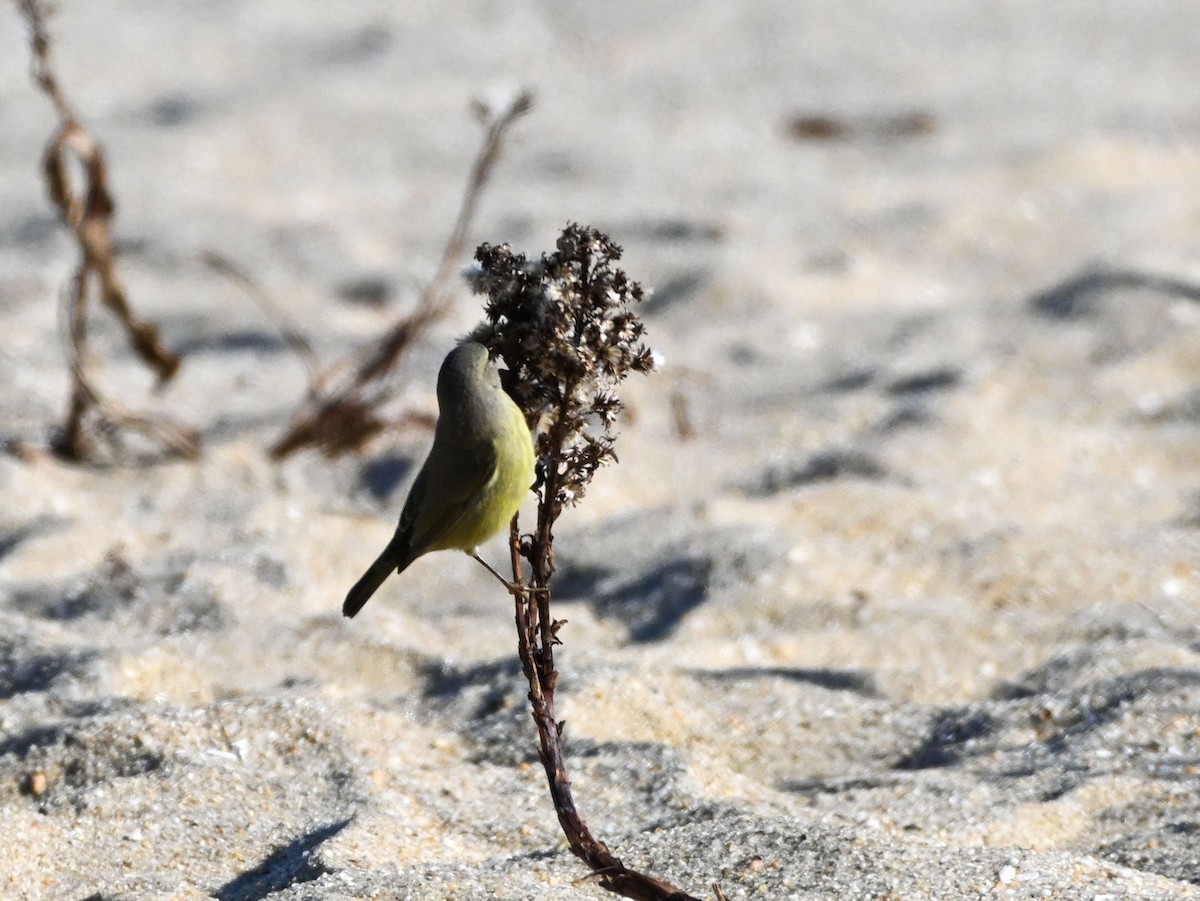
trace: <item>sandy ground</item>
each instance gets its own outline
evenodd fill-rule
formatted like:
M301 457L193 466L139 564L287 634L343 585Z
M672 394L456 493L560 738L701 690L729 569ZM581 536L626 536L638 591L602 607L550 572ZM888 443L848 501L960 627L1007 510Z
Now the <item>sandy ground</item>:
M302 368L258 306L195 261L215 249L250 268L330 361L402 316L433 272L480 135L467 109L472 96L523 84L537 92L537 109L515 129L471 236L539 254L571 219L607 229L626 249L626 271L656 291L643 310L663 370L630 383L619 459L559 528L560 701L578 802L594 829L625 860L707 898L716 882L731 899L1185 898L1200 892L1200 102L1193 3L942 3L364 3L64 1L52 25L60 79L110 156L123 270L135 304L186 357L178 379L158 395L106 315L93 317L101 387L133 406L168 412L204 431L199 463L151 461L136 441L110 465L72 466L38 453L0 458L0 897L18 899L603 898L565 848L547 798L517 667L510 601L471 561L454 554L423 558L350 622L338 615L342 595L386 540L430 433L414 426L392 429L356 458L265 458L305 391ZM0 423L8 447L43 445L67 403L58 300L75 258L36 175L53 114L29 82L22 24L11 7L0 16ZM432 377L445 350L481 316L468 293L406 362L394 414L434 412Z

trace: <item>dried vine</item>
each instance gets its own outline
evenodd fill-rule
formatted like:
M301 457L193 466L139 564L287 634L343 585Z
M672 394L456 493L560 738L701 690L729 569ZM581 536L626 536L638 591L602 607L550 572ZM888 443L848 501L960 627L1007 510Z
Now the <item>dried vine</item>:
M32 78L54 105L60 124L44 153L43 168L48 194L78 244L80 259L67 291L66 333L72 388L66 419L55 441L55 450L69 458L79 460L91 457L95 436L115 434L121 428L141 432L173 452L191 459L199 455L199 433L163 419L135 413L103 397L90 379L87 346L87 308L93 285L98 287L100 299L124 325L131 345L141 360L155 372L160 387L175 376L181 360L163 346L155 324L135 317L116 267L111 225L116 206L108 186L107 168L103 151L70 106L50 64L50 42L43 6L35 0L17 0L30 32ZM86 184L82 193L76 191L70 176L73 158L84 173Z

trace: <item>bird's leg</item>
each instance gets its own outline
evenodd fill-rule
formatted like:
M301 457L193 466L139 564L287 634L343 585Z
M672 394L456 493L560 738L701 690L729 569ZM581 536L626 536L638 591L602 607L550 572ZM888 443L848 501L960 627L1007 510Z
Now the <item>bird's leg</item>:
M506 579L495 569L477 554L471 554L471 556L504 585L509 592L515 596L519 597L524 596L529 589L522 584L510 581Z
M469 554L498 580L503 584L510 593L517 597L523 597L531 593L548 592L549 588L525 585L519 582L512 582L506 579L495 569L477 554Z

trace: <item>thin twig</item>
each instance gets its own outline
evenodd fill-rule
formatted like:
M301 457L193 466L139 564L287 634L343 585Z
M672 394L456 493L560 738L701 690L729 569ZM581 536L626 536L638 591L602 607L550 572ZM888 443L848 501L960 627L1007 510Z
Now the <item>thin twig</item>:
M330 457L358 449L386 426L378 410L392 395L386 380L409 347L432 325L449 311L452 294L449 287L455 276L478 203L498 159L507 130L533 106L532 93L522 91L503 110L489 115L487 131L470 173L453 230L445 246L433 279L422 293L414 310L396 323L378 339L353 353L349 359L334 365L333 370L351 369L335 389L312 394L293 417L285 433L268 450L273 459L279 460L303 448L317 447ZM323 373L317 380L322 385L332 380Z
M144 363L156 372L160 385L170 380L177 372L181 360L162 345L156 326L135 316L130 307L125 289L116 269L111 223L115 207L107 182L107 169L102 149L80 122L72 118L63 120L57 133L47 147L43 167L49 193L64 221L75 235L81 254L80 267L99 280L101 299L125 325L131 344ZM76 193L70 181L69 155L76 157L86 174L86 188L82 196Z
M76 119L58 84L57 80L49 64L49 56L50 42L41 8L37 0L18 0L18 6L29 27L32 54L31 59L31 76L51 100L61 121L67 121Z
M91 457L93 448L87 425L90 417L96 420L95 432L102 434L114 433L122 429L138 432L166 447L185 459L198 460L202 444L199 432L166 419L137 413L98 393L88 373L88 356L86 346L86 305L78 300L78 292L83 289L80 271L66 294L64 319L72 380L72 391L67 420L55 443L57 451L71 459L81 460Z
M176 453L192 459L199 454L199 433L164 420L132 412L101 396L87 373L87 307L91 285L97 285L100 299L124 325L131 345L141 360L156 373L160 387L176 375L180 359L164 347L155 324L135 317L116 267L111 225L115 206L108 184L107 167L102 149L75 114L55 76L50 59L50 43L43 6L35 0L18 0L18 7L27 24L30 36L32 78L51 101L59 118L59 128L46 146L42 168L49 196L76 240L80 259L66 295L68 310L64 317L72 385L67 417L54 446L60 453L77 460L90 455L91 442L87 426L90 414L95 413L96 428L102 432L125 428L140 431ZM70 176L72 157L86 177L84 191L77 193Z

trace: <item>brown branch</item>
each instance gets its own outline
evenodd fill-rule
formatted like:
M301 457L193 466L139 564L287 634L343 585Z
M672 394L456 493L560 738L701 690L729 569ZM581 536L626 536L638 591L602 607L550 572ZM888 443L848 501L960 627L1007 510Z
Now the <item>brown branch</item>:
M555 812L571 851L593 870L601 887L615 894L638 901L699 901L671 884L626 867L604 843L594 837L575 804L561 745L563 724L557 721L555 711L555 692L558 676L554 665L553 650L560 624L550 618L550 589L538 572L545 570L546 554L535 555L533 583L514 595L519 658L528 684L532 715L539 735L539 756L545 771ZM510 530L510 554L515 585L522 585L521 549L517 521L515 517Z
M76 116L55 76L50 59L50 43L43 7L35 0L18 0L18 7L30 30L31 76L54 105L60 124L44 152L43 171L48 193L79 247L79 260L68 294L67 334L72 386L67 418L55 444L58 451L77 460L88 456L91 444L86 425L90 413L96 412L100 430L128 428L143 432L176 453L195 458L199 450L199 434L168 422L132 412L102 398L86 372L86 320L90 286L97 286L101 300L124 325L131 345L141 360L156 373L160 388L177 373L181 360L163 346L155 324L135 317L116 267L111 225L115 206L109 187L105 159L102 149ZM69 175L73 158L84 173L85 187L82 194L76 190Z
M48 191L64 222L74 233L81 252L80 268L99 280L101 299L125 325L131 344L143 362L157 374L160 385L170 380L177 372L181 360L162 345L156 326L135 316L130 307L125 289L117 273L111 227L115 205L107 184L107 171L102 150L81 123L67 118L47 147L43 165ZM71 154L78 159L86 175L86 190L82 200L70 183L68 158Z
M60 119L64 121L77 119L59 86L49 62L50 41L41 8L37 0L18 0L18 6L21 14L25 19L30 32L31 55L31 75L35 81L49 97L54 105Z
M537 487L539 497L536 535L531 536L527 549L532 569L531 583L515 600L519 655L528 685L531 711L539 736L539 755L545 771L556 814L571 851L593 870L600 886L610 892L639 901L694 901L698 900L668 883L626 867L603 842L595 838L575 805L561 744L563 724L558 722L555 711L555 691L558 679L553 652L561 622L552 619L550 581L554 571L552 526L561 511L558 499L558 465L568 434L566 410L575 392L574 380L568 380L548 437L541 485ZM510 531L510 554L515 585L523 585L518 524L515 516Z
M122 429L138 432L187 459L198 459L201 448L200 432L165 419L136 413L99 394L88 373L88 356L86 346L86 305L78 299L85 287L86 273L81 269L76 275L67 294L65 315L69 361L72 377L72 388L67 420L54 441L55 451L70 459L81 460L93 457L94 444L90 433L105 434L114 433Z
M312 392L282 435L268 450L271 458L278 460L307 447L317 447L330 457L358 449L387 426L378 410L392 395L386 380L406 352L428 328L448 312L452 296L450 289L478 203L498 159L507 130L532 107L532 93L522 92L497 113L477 104L476 109L488 126L482 145L473 164L452 233L445 246L433 278L420 297L414 310L374 341L333 366L330 371L352 369L333 390ZM317 377L318 387L332 380L327 372Z
M550 585L554 573L553 526L565 507L578 503L597 468L614 460L612 426L622 406L615 388L630 372L648 373L653 367L652 353L640 340L644 329L630 306L645 296L640 286L611 264L620 257L620 248L596 229L569 224L558 239L557 250L534 263L505 245L481 244L475 255L480 267L469 275L477 291L488 294L484 322L472 334L507 364L505 387L523 412L535 437L537 517L533 533L522 536L515 516L510 527L510 555L514 582L507 583L514 598L519 653L537 733L539 752L557 817L571 851L590 867L599 885L612 893L643 901L697 901L692 896L666 882L627 867L590 830L575 804L562 747L563 725L556 717L555 694L558 678L553 653L563 621L553 620ZM529 583L523 579L522 557L530 563Z

